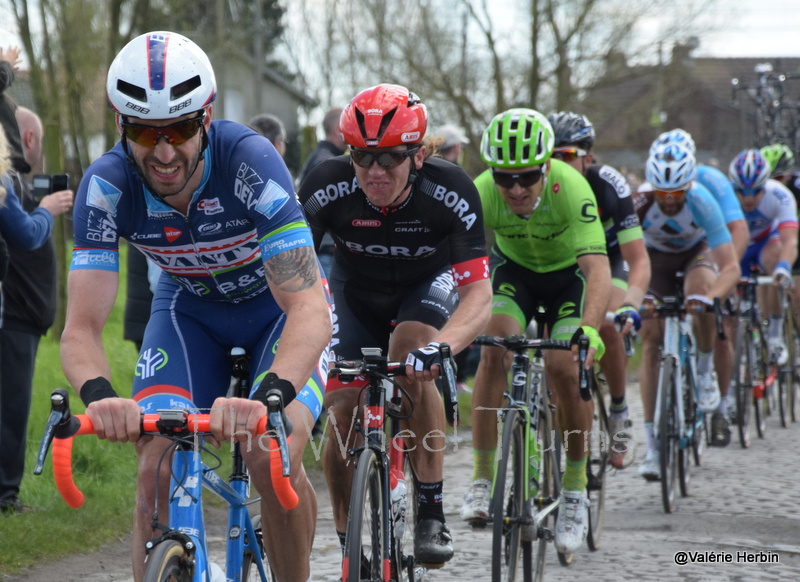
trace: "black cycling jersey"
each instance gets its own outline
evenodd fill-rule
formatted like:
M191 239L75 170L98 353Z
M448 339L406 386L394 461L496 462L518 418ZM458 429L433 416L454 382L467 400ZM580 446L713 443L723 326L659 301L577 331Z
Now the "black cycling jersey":
M315 246L319 248L324 232L329 231L335 242L335 261L348 280L360 286L379 291L391 292L422 280L450 266L456 286L489 277L480 199L474 184L461 168L437 158L428 158L418 172L410 195L403 204L386 212L370 203L358 185L349 157L345 155L324 161L314 168L301 185L298 195L314 235Z
M622 174L610 166L595 164L586 169L585 176L593 191L597 201L598 213L602 221L606 238L608 255L619 252L619 244L630 240L643 238L639 220L633 204L630 187Z

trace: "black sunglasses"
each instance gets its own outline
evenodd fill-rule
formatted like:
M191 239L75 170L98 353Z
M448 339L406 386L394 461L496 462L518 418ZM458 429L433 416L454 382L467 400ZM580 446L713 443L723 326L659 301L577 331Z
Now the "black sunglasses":
M199 116L176 122L167 126L156 127L147 125L122 122L121 126L127 139L143 147L154 148L162 137L166 138L169 144L174 146L181 145L196 135L203 124L206 114L204 110Z
M493 179L496 185L510 190L517 183L523 188L528 188L539 182L543 174L542 169L538 169L516 174L512 174L492 171Z
M403 163L405 159L415 154L420 149L417 147L403 151L375 152L355 149L351 148L350 153L353 162L364 168L370 168L375 161L382 167L386 169L393 169Z

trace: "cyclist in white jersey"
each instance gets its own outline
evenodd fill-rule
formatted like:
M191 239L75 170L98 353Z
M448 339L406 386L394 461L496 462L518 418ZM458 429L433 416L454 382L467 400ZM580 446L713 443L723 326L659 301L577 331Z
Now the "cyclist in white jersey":
M739 153L732 161L729 168L729 176L743 209L750 233L750 243L741 262L742 273L746 274L752 265L757 265L763 272L772 274L776 284L787 288L792 285L791 266L797 258L797 243L798 229L797 204L790 190L776 180L769 179L770 165L758 149L747 149ZM783 315L778 300L777 289L772 288L764 296L764 309L770 316L768 343L770 358L780 365L786 364L788 353L782 338Z
M694 181L696 173L694 156L686 146L678 143L668 143L655 148L647 159L646 176L650 185L638 190L635 200L653 270L649 291L654 297L661 298L675 293L675 272L682 271L685 275L683 287L687 308L699 311L693 321L698 353L698 405L703 412L712 413L719 404L719 392L711 374L714 329L713 314L701 312L717 298L724 298L730 293L739 278L737 258L719 205L705 187ZM639 472L646 480L660 480L659 441L655 438L653 422L656 404L658 356L663 330L660 320L648 318L642 322L642 360L640 387L644 409L644 423L647 442L647 451Z
M726 334L726 338L715 337L714 354L714 367L717 377L721 396L719 405L711 418L711 445L723 447L729 444L731 436L729 416L735 416L735 411L728 409L730 389L733 373L734 346L731 338L735 337L736 317L728 315L722 319ZM707 188L720 206L738 258L741 261L749 242L749 234L741 206L725 173L712 166L697 164L696 181ZM672 143L683 144L695 155L696 147L692 136L680 127L660 134L651 147L651 152L661 144Z

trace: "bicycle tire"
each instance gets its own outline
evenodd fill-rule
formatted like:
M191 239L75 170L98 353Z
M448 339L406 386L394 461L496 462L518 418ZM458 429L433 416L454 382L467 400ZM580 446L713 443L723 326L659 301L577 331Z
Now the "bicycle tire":
M697 435L695 422L698 412L695 405L695 388L688 367L684 367L682 375L681 390L681 395L683 399L684 415L684 430L686 438L679 438L678 455L678 473L681 497L689 496L689 485L691 478L691 463L690 456L694 455Z
M364 580L364 576L368 575L368 580L378 581L383 579L383 550L384 536L388 533L383 530L383 500L379 458L372 449L366 448L359 455L354 472L351 492L349 517L346 529L345 558L346 562L343 568L345 580L352 581Z
M556 501L560 493L560 465L559 461L560 453L559 440L554 434L551 411L549 407L541 412L537 429L537 442L541 443L542 456L540 470L539 489L534 502L534 508L545 507ZM533 582L543 582L547 549L554 537L557 514L557 509L544 516L537 530L537 537L535 545L531 552L532 560L531 569Z
M752 337L749 323L740 320L734 355L734 393L736 408L736 421L740 444L741 448L747 448L751 445L750 419L753 397L753 360Z
M788 428L790 424L796 420L797 381L796 368L796 334L793 315L789 308L786 313L783 329L783 340L787 348L788 356L786 365L782 367L780 378L780 396L779 403L781 408L780 412L781 424L783 427Z
M157 544L148 555L143 582L192 582L194 568L190 564L189 553L181 543L175 540L166 540Z
M260 573L256 564L257 560L261 560L263 564L267 577L267 582L277 582L277 581L269 565L266 556L266 552L263 543L263 536L261 524L261 514L252 517L251 519L258 546L260 549L260 556L257 557L251 552L246 549L243 555L241 580L244 582L260 582L261 578Z
M415 562L413 552L414 527L418 513L418 498L416 493L414 473L409 456L405 454L404 461L404 471L406 490L406 507L404 531L401 537L394 537L392 541L392 570L394 578L398 582L414 582L421 579L424 574L424 568ZM406 553L407 548L411 548L410 552Z
M792 313L792 338L790 356L794 358L790 360L793 374L793 380L792 387L790 391L790 405L791 421L796 422L800 417L800 413L798 409L798 399L800 399L800 367L798 364L798 358L800 358L800 336L798 333L796 322Z
M660 410L659 427L659 442L662 503L666 513L673 513L676 508L675 492L678 475L677 466L678 456L677 417L673 399L676 393L676 365L673 358L667 358L662 363L658 386L658 393Z
M501 440L501 449L498 453L492 497L492 582L515 582L522 563L520 559L523 520L527 517L524 510L526 493L528 485L524 482L526 473L524 463L528 462L524 455L525 448L524 443L525 432L523 424L525 420L518 409L511 408L505 415Z
M599 550L604 522L604 507L606 491L606 478L610 451L609 446L615 446L615 443L610 442L610 430L604 395L600 385L595 378L593 391L594 403L593 423L589 444L590 448L587 463L587 493L590 503L588 517L587 545L591 551Z

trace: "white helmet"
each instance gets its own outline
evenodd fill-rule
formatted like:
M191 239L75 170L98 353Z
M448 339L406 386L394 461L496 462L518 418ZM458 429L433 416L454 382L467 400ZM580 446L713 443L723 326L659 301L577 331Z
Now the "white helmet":
M109 67L106 86L109 105L119 114L144 119L158 120L176 118L203 109L216 98L216 85L214 73L208 57L194 42L179 34L163 31L155 31L138 36L121 49Z
M696 154L696 146L694 140L688 132L680 128L661 133L654 141L651 146L650 153L652 153L658 146L670 143L678 143L686 146L692 154Z
M656 190L669 191L677 191L687 188L696 177L696 166L695 157L686 144L676 143L666 143L653 148L646 162L646 178Z

